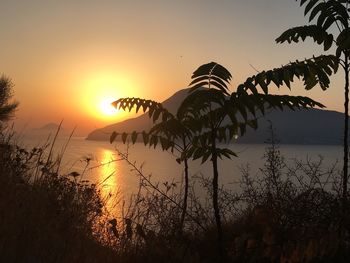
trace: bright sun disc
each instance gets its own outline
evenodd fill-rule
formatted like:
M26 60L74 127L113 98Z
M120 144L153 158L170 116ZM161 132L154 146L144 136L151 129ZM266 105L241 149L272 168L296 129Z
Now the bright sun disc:
M119 111L110 104L114 101L116 100L114 99L105 99L101 101L100 105L100 109L103 114L106 115L110 116L115 114Z

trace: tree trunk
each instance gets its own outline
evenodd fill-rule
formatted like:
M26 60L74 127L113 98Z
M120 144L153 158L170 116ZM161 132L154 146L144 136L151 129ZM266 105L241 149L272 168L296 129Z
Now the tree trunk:
M345 72L345 92L344 97L345 95L344 106L344 139L343 143L344 149L344 155L343 176L343 194L342 198L343 204L343 208L344 212L346 211L347 207L347 197L348 175L348 157L349 153L348 146L348 135L349 107L349 68L348 59L346 55L345 60L345 64L344 68Z
M212 183L213 189L213 202L214 214L216 222L217 232L217 242L219 257L219 262L223 262L224 256L224 250L223 237L221 221L219 204L218 199L218 165L217 163L218 159L216 151L216 147L215 138L212 138L212 153L213 175L213 179Z
M185 217L187 210L187 204L188 194L189 182L188 165L188 161L186 157L184 160L185 171L184 169L185 184L184 195L184 199L183 204L181 217L180 222L180 232L181 234L183 229Z

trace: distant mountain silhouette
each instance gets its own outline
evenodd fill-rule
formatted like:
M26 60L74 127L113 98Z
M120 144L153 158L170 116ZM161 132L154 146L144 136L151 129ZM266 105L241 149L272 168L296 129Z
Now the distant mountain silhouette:
M343 130L343 114L339 112L316 109L305 109L293 111L289 109L285 109L284 111L273 110L258 122L258 130L248 130L244 136L238 139L238 143L264 143L269 137L269 124L268 120L270 120L276 132L279 142L285 144L317 144L338 145L342 144Z
M46 136L50 134L55 134L57 131L59 127L59 124L55 123L48 123L38 128L35 128L28 132L32 135L42 136ZM59 132L59 135L64 135L64 136L68 134L68 132L66 132L62 125Z
M45 125L41 127L36 129L37 130L57 130L59 128L59 124L53 123L49 123L45 124ZM61 127L61 131L63 128L64 127Z
M235 141L238 143L264 143L269 137L269 121L271 121L281 144L317 144L338 145L342 143L343 123L343 114L339 112L316 109L305 109L293 111L289 109L285 109L284 111L272 110L259 120L257 130L248 129L246 134ZM130 119L95 130L88 135L86 139L91 140L105 141L109 140L110 135L113 131L120 132L127 132L147 130L152 126L152 121L148 118L148 112L138 117ZM162 103L164 107L174 113L183 100L187 96L188 88L177 92Z

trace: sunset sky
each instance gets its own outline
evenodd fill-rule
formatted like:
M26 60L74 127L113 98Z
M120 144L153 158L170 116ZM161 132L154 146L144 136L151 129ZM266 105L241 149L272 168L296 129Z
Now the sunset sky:
M200 65L211 61L215 61L225 66L233 75L232 90L249 76L257 72L253 69L265 70L285 64L296 59L302 59L323 53L322 49L309 40L305 43L277 45L274 40L287 28L307 23L297 2L292 0L108 0L0 0L0 72L11 78L15 84L14 91L15 99L21 103L14 122L19 126L26 125L28 129L64 119L64 125L68 130L77 125L77 135L84 135L93 130L126 118L125 114L108 115L108 109L101 109L100 104L121 97L133 96L163 101L178 90L186 87L190 81L191 73ZM342 77L341 73L333 79L331 88L324 92L318 86L311 91L304 91L300 84L294 85L292 94L308 96L323 103L331 110L342 111L343 97ZM286 86L279 93L288 93Z

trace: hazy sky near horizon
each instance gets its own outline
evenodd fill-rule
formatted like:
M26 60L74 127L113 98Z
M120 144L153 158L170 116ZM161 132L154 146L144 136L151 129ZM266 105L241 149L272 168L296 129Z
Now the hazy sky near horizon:
M19 101L20 105L15 122L20 125L27 124L28 128L41 126L48 122L58 122L64 118L64 126L70 129L76 125L78 134L85 134L92 130L121 120L126 114L119 114L108 116L100 110L101 101L133 96L163 101L178 90L186 87L190 81L191 73L200 65L211 61L215 61L225 66L233 75L232 90L249 76L257 72L253 69L265 70L285 64L296 59L302 59L323 53L323 49L309 41L293 45L275 43L275 38L288 28L306 23L307 19L303 17L303 10L296 1L288 0L109 0L51 0L0 0L0 30L1 34L0 49L0 72L10 77L14 83L15 99ZM308 96L323 103L331 110L342 111L343 97L341 74L334 77L331 88L324 92L317 86L311 91L305 91L300 84L293 85L291 94ZM288 88L284 87L278 93L289 94Z

